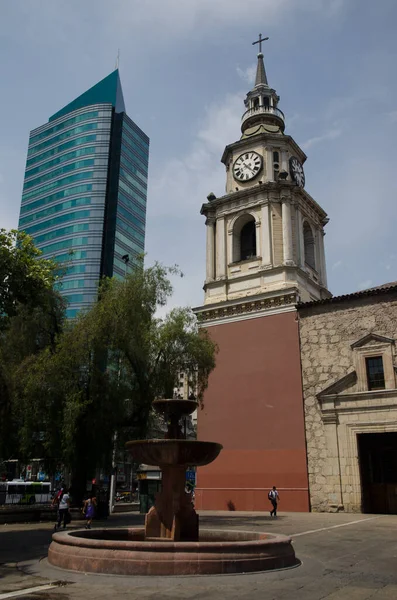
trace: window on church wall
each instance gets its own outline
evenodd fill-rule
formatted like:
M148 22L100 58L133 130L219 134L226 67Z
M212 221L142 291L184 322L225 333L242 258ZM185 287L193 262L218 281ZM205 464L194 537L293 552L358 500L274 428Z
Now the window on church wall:
M310 267L315 270L316 269L315 258L315 241L313 233L309 223L305 222L303 226L304 251L305 263Z
M396 374L394 365L395 359L395 340L373 332L368 334L351 345L353 352L353 361L357 376L358 392L366 392L386 389L393 390L397 389Z
M263 105L265 108L269 108L269 99L268 97L264 97L263 100Z
M255 98L253 103L253 107L256 109L259 108L259 98Z
M367 380L368 386L368 390L385 389L385 380L383 362L382 356L377 356L375 357L366 357L365 361L366 365Z

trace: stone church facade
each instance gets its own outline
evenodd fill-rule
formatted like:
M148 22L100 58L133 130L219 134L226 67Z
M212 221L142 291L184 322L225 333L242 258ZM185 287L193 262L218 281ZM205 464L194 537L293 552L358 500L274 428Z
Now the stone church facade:
M397 283L332 299L300 305L298 309L301 350L302 376L310 499L311 509L316 511L387 512L397 513L397 393L396 374L397 364L396 351L397 329ZM371 381L370 365L375 365L378 381Z
M305 189L304 163L307 157L293 138L285 133L285 118L279 106L279 96L268 83L261 50L262 36L254 87L247 93L241 124L241 138L226 147L221 160L225 167L225 194L219 197L210 192L201 210L206 226L206 273L203 305L193 310L219 348L215 370L210 376L202 407L198 412L197 433L200 440L215 440L223 444L223 449L216 461L198 470L196 504L198 509L227 510L264 510L268 508L267 492L275 484L279 490L283 511L329 510L397 512L397 425L395 363L395 348L397 309L396 286L334 298L327 288L324 238L328 215Z

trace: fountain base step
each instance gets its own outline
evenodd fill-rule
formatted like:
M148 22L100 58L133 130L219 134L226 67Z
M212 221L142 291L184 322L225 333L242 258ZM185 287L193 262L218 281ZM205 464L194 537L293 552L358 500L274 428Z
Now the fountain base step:
M199 542L176 542L155 538L144 539L144 528L126 528L122 529L81 530L54 533L48 555L48 560L52 565L73 571L125 575L195 575L244 573L292 567L299 564L289 537L273 534L239 531L201 530Z

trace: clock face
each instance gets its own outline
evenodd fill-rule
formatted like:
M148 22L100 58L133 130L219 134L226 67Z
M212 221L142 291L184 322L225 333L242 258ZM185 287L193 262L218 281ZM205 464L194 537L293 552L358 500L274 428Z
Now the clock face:
M296 182L298 186L303 188L305 184L305 177L303 167L299 160L295 157L291 157L289 161L290 173L292 179Z
M260 171L262 167L262 157L258 153L254 152L247 152L238 157L235 161L233 167L233 174L235 179L243 182L248 181L256 177Z

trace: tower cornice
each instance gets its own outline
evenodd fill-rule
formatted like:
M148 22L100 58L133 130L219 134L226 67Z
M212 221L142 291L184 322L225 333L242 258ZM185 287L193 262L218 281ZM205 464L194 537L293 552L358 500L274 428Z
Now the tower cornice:
M328 220L327 214L322 208L303 188L299 188L295 183L287 181L280 181L276 182L269 182L236 191L217 198L201 205L201 214L207 216L214 216L220 207L232 202L234 203L251 199L254 204L269 202L281 202L288 198L290 202L298 202L310 208L316 215L322 224L326 224ZM258 198L258 196L263 196L263 198ZM235 204L233 209L236 209Z
M303 150L299 146L291 136L285 135L266 133L261 133L252 137L239 140L226 146L220 161L226 165L230 153L234 150L243 150L246 148L252 148L253 142L273 143L279 144L282 142L289 145L293 150L295 154L299 159L302 164L306 161L307 157Z

